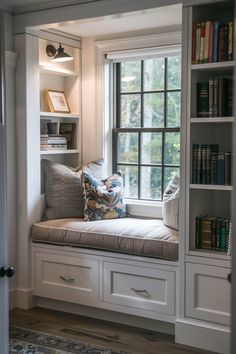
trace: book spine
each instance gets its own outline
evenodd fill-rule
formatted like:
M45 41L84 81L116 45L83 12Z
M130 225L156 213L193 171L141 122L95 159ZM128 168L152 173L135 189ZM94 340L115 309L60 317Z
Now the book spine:
M198 144L193 144L192 155L192 183L197 183L197 167L198 151Z
M217 160L217 185L224 185L225 183L225 157L224 153L218 153Z
M225 158L225 185L231 185L231 174L232 154L229 152L227 152L224 154Z
M227 61L228 59L228 24L227 22L224 26L224 61Z
M227 116L232 116L233 114L233 80L229 79L227 81L227 101L226 99L227 103L226 105L227 107Z
M211 144L210 147L210 183L212 184L216 184L217 182L217 161L218 151L219 147L218 144Z
M213 49L214 45L213 47L214 33L214 24L212 20L210 23L209 38L209 63L212 63L213 61Z
M204 63L204 57L205 41L205 24L203 21L201 24L201 30L200 45L200 63Z
M227 248L226 242L227 236L227 220L223 219L225 220L222 220L220 232L220 251L225 252L226 252Z
M225 32L224 26L222 23L219 27L219 31L218 48L218 62L223 61L224 61L225 55L225 37L224 30Z
M230 220L229 223L228 238L227 253L228 256L232 256L232 223Z
M209 108L209 117L213 117L213 106L214 98L213 100L214 92L214 81L213 79L209 79L208 86L209 84L209 104L208 102Z
M218 112L220 117L222 117L226 116L227 113L226 108L227 110L226 97L226 80L228 79L222 77L218 79L219 89L219 104L218 106L219 110Z
M195 23L193 23L192 30L192 64L196 64L197 63L196 60L196 36L197 24Z
M201 247L201 220L202 216L198 216L197 218L196 216L195 223L195 245L196 249L200 249Z
M205 26L205 35L204 52L203 61L204 63L208 63L209 61L209 45L210 33L210 29L211 21L206 21Z
M208 218L204 218L206 219L202 219L201 226L201 248L204 249L211 249L211 220Z
M213 62L217 62L218 60L218 54L219 38L219 21L215 21L214 24L214 35L213 44L214 42L213 47Z
M196 63L199 64L200 62L200 52L201 36L201 23L197 23L196 30Z
M229 22L228 25L228 51L227 60L233 60L233 22Z
M211 154L210 145L207 145L206 152L206 183L209 184L211 183Z
M201 182L202 184L206 184L207 182L207 145L205 144L202 145L201 154Z
M202 148L202 144L198 144L197 151L197 164L196 179L196 183L199 184L201 183L201 179L202 179L201 175L202 165L202 159L201 161L202 154L201 152Z
M219 91L218 85L219 87L218 83L218 79L216 77L213 81L213 115L214 117L218 117L219 115L218 109L219 101L219 94L218 89Z
M209 86L208 82L198 82L197 85L197 116L200 117L208 117L209 115Z
M212 218L211 229L211 248L212 250L216 250L216 218Z
M222 250L221 249L221 226L223 218L217 218L216 221L216 248L214 248L218 251Z

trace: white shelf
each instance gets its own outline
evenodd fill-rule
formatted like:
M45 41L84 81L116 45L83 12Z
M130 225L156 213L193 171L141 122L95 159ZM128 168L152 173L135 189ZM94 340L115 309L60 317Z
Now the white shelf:
M189 255L194 256L198 256L209 258L219 259L224 260L231 260L231 257L226 254L228 253L224 252L223 252L211 250L197 249L199 250L191 250L189 251Z
M53 75L57 75L65 77L76 77L78 76L78 72L61 68L54 66L39 65L39 69L41 73L51 74Z
M40 153L42 155L51 155L68 154L78 154L79 152L79 150L75 149L62 150L58 150L54 149L56 150L41 150Z
M233 189L233 187L228 185L218 185L202 184L190 184L190 189L194 189L211 190L228 191L232 191Z
M78 119L81 117L77 114L60 113L46 112L42 112L41 110L40 115L41 119L52 118L67 118L74 119Z
M193 123L233 123L234 121L234 117L221 117L203 118L193 117L195 118L190 118L190 122Z
M191 70L219 70L223 69L225 70L230 69L234 70L233 69L235 65L235 61L227 61L223 62L210 63L198 64L192 64L191 66Z

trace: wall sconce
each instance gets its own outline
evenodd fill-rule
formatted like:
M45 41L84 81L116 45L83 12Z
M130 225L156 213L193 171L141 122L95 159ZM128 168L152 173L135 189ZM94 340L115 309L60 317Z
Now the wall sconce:
M47 55L50 57L52 62L64 62L73 60L74 58L70 55L65 52L64 53L64 48L63 48L60 43L58 49L57 49L52 45L47 45L46 50Z

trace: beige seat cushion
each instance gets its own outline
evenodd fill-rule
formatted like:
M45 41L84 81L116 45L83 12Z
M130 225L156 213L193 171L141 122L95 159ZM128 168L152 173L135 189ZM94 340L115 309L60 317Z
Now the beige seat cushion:
M58 219L45 221L33 224L31 236L33 241L38 242L63 245L92 248L129 254L142 256L146 256L171 260L178 261L178 252L179 236L178 231L167 227L163 224L162 220L150 219L152 220L131 218L107 220L103 220L86 222L78 218L70 218L68 219Z

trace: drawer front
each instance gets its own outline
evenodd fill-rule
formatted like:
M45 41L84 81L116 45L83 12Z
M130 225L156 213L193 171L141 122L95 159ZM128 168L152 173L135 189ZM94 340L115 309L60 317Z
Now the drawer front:
M126 306L139 308L167 314L174 315L175 311L175 271L158 270L151 268L147 268L104 262L104 301L115 304Z
M68 301L76 303L87 303L89 299L98 300L98 261L66 256L61 256L53 254L36 253L34 263L35 261L35 285L34 294L39 296Z
M230 296L231 288L227 278L230 271L228 269L211 266L197 264L187 263L186 268L186 315L189 317L193 317L199 319L221 324L228 325L230 324Z

